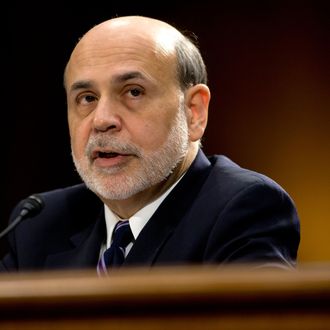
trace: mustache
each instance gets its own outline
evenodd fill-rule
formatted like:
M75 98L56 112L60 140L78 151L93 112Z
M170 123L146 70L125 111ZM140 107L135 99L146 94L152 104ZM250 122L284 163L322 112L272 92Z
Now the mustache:
M116 137L107 135L94 135L89 137L85 150L85 154L90 158L95 150L96 149L102 149L121 154L127 154L134 155L138 157L142 157L142 152L138 147L131 143L126 142L121 140Z

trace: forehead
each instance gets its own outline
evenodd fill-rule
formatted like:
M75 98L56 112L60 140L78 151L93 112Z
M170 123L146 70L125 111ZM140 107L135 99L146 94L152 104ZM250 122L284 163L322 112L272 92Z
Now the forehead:
M140 28L134 30L121 28L119 29L105 29L92 33L88 33L78 44L74 50L67 66L66 79L75 79L74 76L83 72L87 73L96 72L104 73L106 72L116 74L116 70L122 70L125 66L128 70L141 71L150 76L159 79L165 79L172 78L176 73L176 67L175 44L173 37L163 29L149 33L143 33Z

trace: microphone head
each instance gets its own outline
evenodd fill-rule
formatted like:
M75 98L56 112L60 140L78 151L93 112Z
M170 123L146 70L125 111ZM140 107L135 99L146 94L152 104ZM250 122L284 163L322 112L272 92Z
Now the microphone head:
M22 206L22 213L23 211L24 215L29 214L29 216L33 216L37 214L41 211L44 206L44 202L41 197L37 194L32 194L34 195L29 196L24 202Z
M36 194L34 194L25 199L21 207L20 212L13 220L4 230L0 232L0 239L6 235L18 225L25 217L29 216L33 216L37 214L42 210L44 206L44 202L40 196Z

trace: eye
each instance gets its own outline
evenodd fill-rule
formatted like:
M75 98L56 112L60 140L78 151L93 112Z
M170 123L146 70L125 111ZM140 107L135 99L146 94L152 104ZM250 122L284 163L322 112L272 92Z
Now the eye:
M90 103L94 101L95 101L96 98L94 96L90 95L86 95L85 97L85 101L88 103Z
M96 101L98 99L92 94L82 94L77 97L77 103L83 105L87 105Z
M128 92L130 95L131 96L135 98L138 97L143 94L143 91L139 88L133 88L128 91Z

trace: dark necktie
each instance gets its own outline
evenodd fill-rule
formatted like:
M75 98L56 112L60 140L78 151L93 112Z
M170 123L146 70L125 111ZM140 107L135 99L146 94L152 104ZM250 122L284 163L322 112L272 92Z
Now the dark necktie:
M124 262L125 258L125 250L128 244L133 241L134 238L130 228L128 219L123 221L119 221L116 225L113 232L113 239L111 244L109 248L105 250L100 259L97 266L97 271L99 275L107 274L109 268L118 267Z

